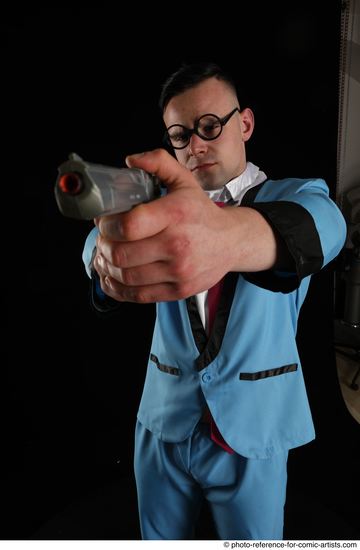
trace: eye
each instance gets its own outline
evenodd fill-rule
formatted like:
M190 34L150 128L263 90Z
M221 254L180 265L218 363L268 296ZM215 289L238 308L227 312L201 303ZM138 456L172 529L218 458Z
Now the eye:
M174 127L169 129L168 133L170 141L174 144L183 144L187 142L188 141L189 133L186 129L180 126L178 127Z
M219 119L215 116L210 115L204 117L199 121L198 132L205 137L210 138L218 137L217 136L221 131L221 123Z
M205 125L201 128L201 131L207 135L211 135L217 131L219 130L220 124L217 122L212 122Z
M178 132L170 135L171 139L171 140L179 143L184 142L186 141L187 137L186 133L184 132Z

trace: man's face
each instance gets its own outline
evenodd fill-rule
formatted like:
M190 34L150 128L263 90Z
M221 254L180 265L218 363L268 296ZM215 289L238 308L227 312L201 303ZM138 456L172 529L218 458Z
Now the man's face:
M203 189L212 190L220 188L229 181L243 172L246 166L245 143L249 138L253 129L253 116L250 109L245 109L241 113L237 111L222 128L222 132L216 139L209 141L203 139L196 134L192 134L189 144L185 148L174 150L179 163L190 169ZM164 121L167 129L174 124L180 124L189 129L194 128L195 121L199 119L202 115L210 113L216 115L221 119L239 105L235 94L225 82L219 80L215 78L210 78L191 89L173 97L168 104L164 112Z

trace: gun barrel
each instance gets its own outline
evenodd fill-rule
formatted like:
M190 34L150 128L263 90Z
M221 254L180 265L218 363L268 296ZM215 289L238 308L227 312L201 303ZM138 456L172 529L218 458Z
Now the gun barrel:
M89 220L98 216L127 211L138 204L148 202L160 196L160 185L158 179L143 170L134 168L117 168L103 165L84 162L78 155L71 153L68 160L58 167L58 176L55 186L55 196L57 204L62 214L72 218Z
M58 184L59 188L63 193L75 196L82 192L84 188L83 179L82 181L81 175L74 172L65 173L60 176Z

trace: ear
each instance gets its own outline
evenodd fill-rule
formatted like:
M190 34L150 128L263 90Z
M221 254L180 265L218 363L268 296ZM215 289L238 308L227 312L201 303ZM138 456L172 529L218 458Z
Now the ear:
M250 108L246 108L241 111L240 115L241 119L241 125L243 140L245 142L249 140L253 132L254 128L255 121L254 119L254 115L251 109Z

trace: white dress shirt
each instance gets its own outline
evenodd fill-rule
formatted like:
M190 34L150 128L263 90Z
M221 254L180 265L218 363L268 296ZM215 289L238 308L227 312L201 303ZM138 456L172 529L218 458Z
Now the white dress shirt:
M251 188L263 182L268 177L259 168L250 162L247 162L246 168L242 174L231 180L220 189L211 191L205 191L211 200L227 203L239 206L246 192ZM202 323L206 331L208 332L208 316L207 297L208 291L206 290L196 295L196 301Z

